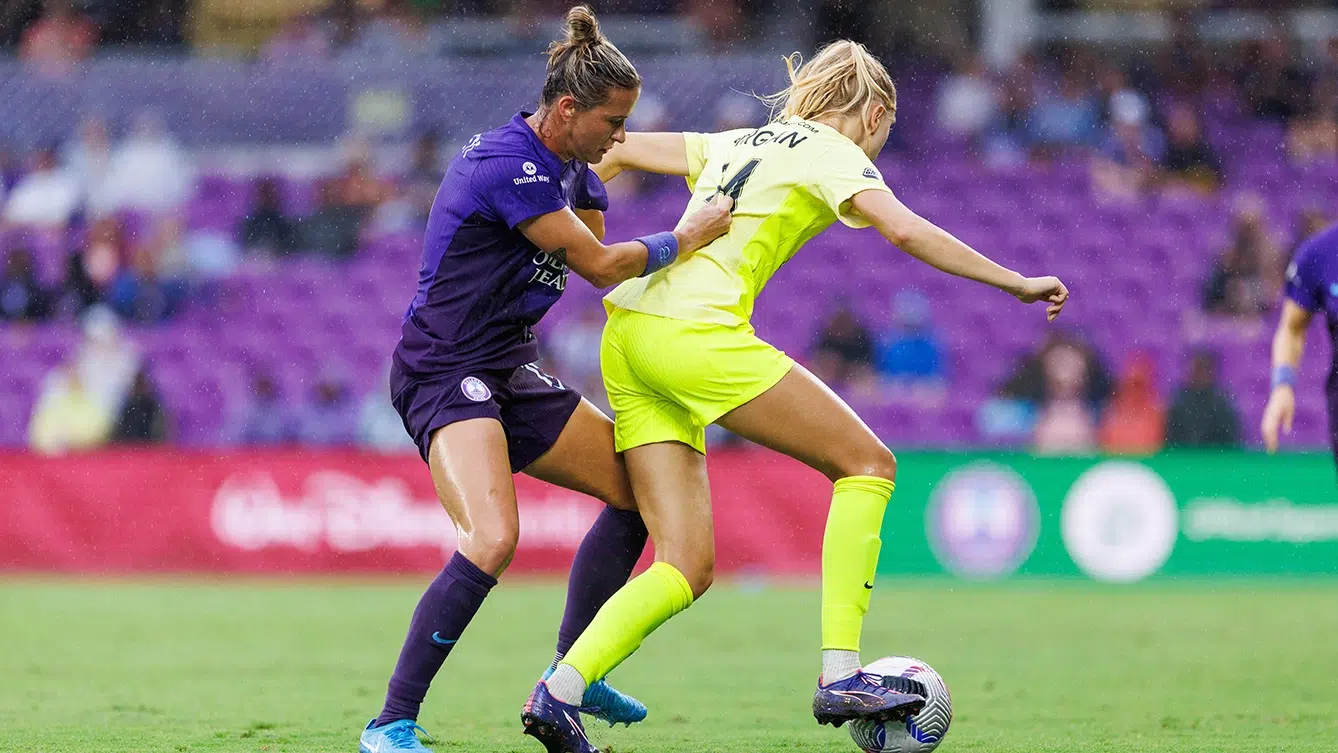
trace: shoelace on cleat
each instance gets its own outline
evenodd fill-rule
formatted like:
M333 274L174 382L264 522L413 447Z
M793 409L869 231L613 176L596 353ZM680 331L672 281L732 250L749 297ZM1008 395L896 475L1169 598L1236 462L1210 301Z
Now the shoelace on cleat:
M431 743L436 741L424 728L415 723L386 731L384 736L397 747L411 750L413 745L419 743L416 732L421 731Z
M885 688L904 694L913 694L920 695L927 698L928 694L926 686L922 683L916 680L910 678L893 675L884 675L878 684Z

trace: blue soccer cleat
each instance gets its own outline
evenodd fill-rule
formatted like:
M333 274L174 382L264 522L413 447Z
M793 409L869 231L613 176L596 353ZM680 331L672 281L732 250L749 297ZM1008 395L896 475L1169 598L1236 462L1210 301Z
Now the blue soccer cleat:
M813 714L819 724L831 724L836 727L854 719L871 719L877 721L902 719L921 710L926 702L926 689L917 681L899 677L881 677L860 671L848 678L825 685L820 677L813 703Z
M636 699L619 691L602 679L586 687L580 710L581 712L608 723L610 727L622 722L625 726L642 721L647 717L648 711L646 706ZM546 680L554 671L551 667L543 675L541 679Z
M591 744L581 724L579 708L559 701L550 694L546 682L540 681L523 707L521 718L524 728L524 734L532 736L545 746L547 753L599 753L598 749Z
M430 749L422 745L416 733L421 730L431 743L435 741L428 732L412 720L405 719L392 722L375 728L376 721L374 718L362 732L360 743L360 753L391 753L395 751L415 751L432 753Z

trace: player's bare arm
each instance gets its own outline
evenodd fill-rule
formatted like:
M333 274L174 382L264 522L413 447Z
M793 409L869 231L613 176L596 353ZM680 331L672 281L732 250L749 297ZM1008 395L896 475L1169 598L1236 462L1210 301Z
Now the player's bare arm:
M605 225L605 219L603 211L592 209L574 209L574 212L581 221L599 241L603 241L606 232Z
M591 165L601 180L608 181L626 169L669 175L686 176L689 170L685 139L683 133L634 133L628 132L624 142L617 143L598 164Z
M876 227L885 238L908 254L944 272L987 284L1009 293L1025 303L1047 302L1047 318L1052 321L1060 314L1068 298L1068 290L1058 278L1049 276L1029 278L997 264L933 223L915 213L889 192L880 190L865 190L851 198L852 208Z
M1315 315L1291 300L1285 300L1281 317L1272 343L1272 364L1274 375L1274 382L1261 424L1261 432L1267 451L1272 453L1277 450L1281 433L1291 433L1295 410L1295 391L1288 374L1294 375L1303 353L1306 332Z
M649 251L645 244L635 240L605 245L571 209L562 209L522 222L518 227L528 240L564 263L572 270L598 288L608 287L640 275L646 270ZM699 249L728 230L732 203L727 197L720 197L681 221L674 231L680 257Z

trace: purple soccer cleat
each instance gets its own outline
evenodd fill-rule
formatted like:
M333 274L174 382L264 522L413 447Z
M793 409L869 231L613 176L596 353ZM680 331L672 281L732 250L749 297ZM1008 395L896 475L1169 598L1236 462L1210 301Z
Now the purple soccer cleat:
M899 677L881 677L860 671L848 678L824 685L820 676L813 703L813 714L818 723L840 727L847 721L862 719L885 721L904 718L921 710L926 702L926 689L917 681Z
M533 737L544 745L548 753L599 753L598 749L589 742L580 720L579 707L561 702L552 696L545 682L541 680L525 703L521 717L525 734Z

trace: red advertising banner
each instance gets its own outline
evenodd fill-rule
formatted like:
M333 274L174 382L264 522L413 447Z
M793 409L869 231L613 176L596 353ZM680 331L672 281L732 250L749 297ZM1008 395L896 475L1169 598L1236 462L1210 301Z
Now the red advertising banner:
M6 495L0 507L0 571L112 573L149 572L350 573L436 571L454 550L455 532L435 496L426 466L415 456L391 456L352 452L295 450L223 453L143 450L106 452L50 458L21 453L0 454L0 487ZM713 454L708 461L712 481L718 568L722 572L817 573L830 485L821 475L772 453L745 451ZM522 535L510 572L562 574L601 505L590 498L522 476L516 476Z

